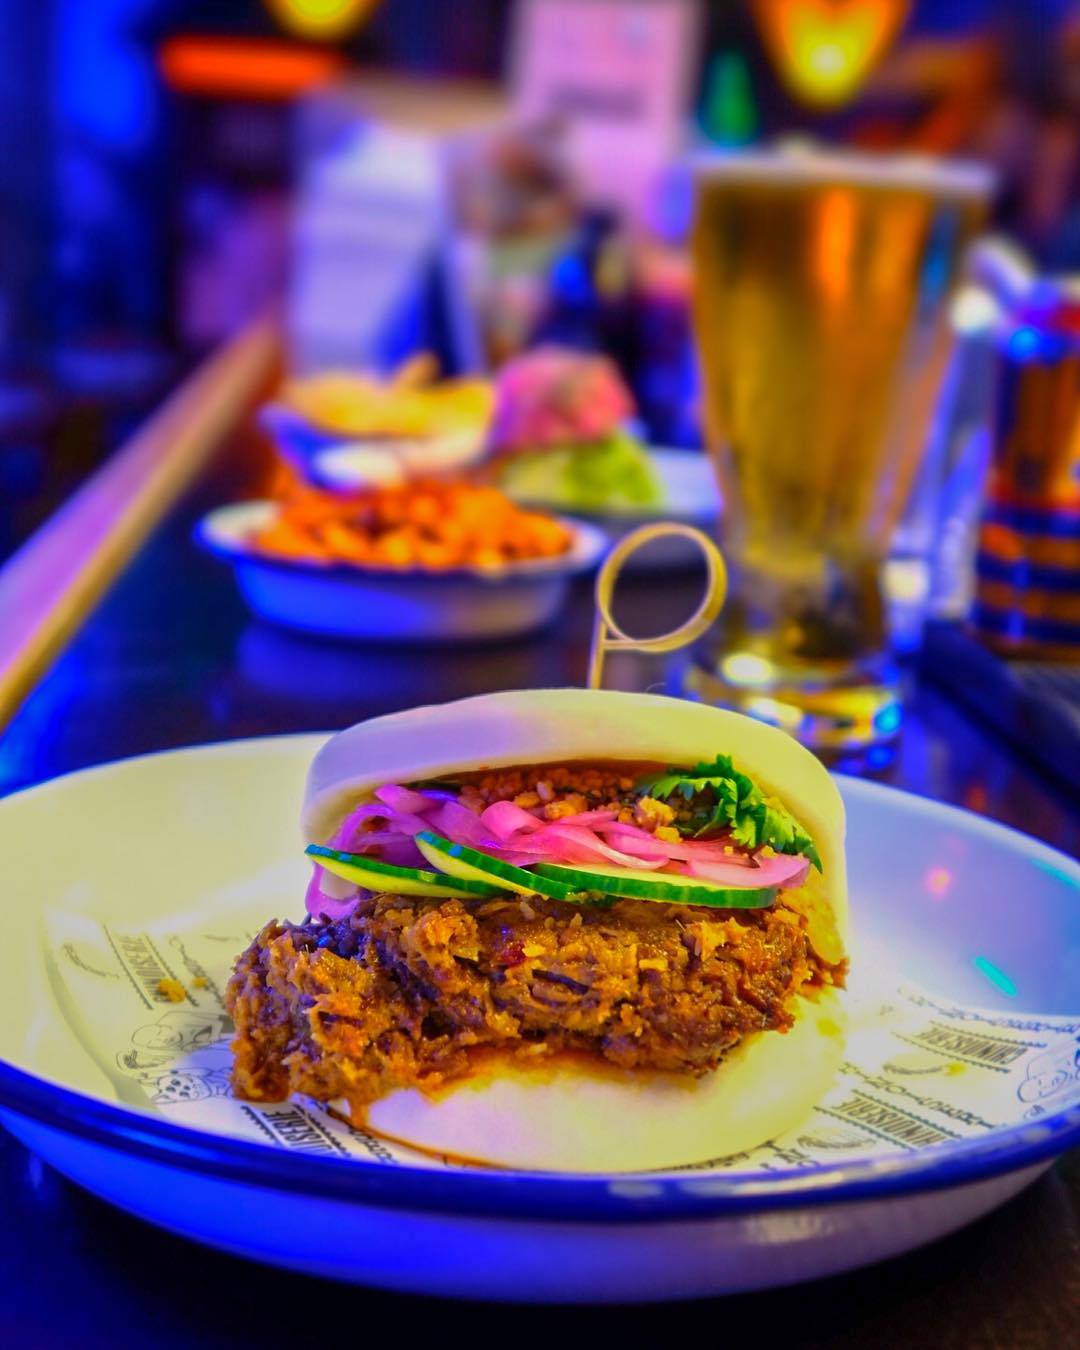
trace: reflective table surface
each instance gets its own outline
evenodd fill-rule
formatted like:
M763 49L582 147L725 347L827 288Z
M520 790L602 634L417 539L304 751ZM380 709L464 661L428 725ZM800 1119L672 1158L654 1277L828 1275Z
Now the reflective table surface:
M395 1334L466 1330L480 1339L573 1327L575 1335L638 1342L693 1334L784 1346L1064 1347L1075 1333L1080 1305L1080 1155L1066 1159L1001 1211L919 1253L815 1285L707 1303L626 1309L534 1309L523 1315L509 1308L445 1303L335 1286L247 1264L147 1228L79 1191L0 1132L0 1345L18 1347L306 1345L316 1339L375 1335L394 1318ZM254 442L239 436L192 495L165 521L0 739L0 793L97 762L165 748L235 737L333 728L400 707L508 687L580 684L584 679L591 615L589 584L580 583L557 626L543 635L499 646L350 648L277 632L250 619L221 564L196 552L190 532L201 511L256 487L267 469ZM1080 811L1067 794L958 707L927 675L911 674L905 727L895 761L877 776L909 790L983 812L1073 854L1080 852ZM670 627L693 608L699 582L692 574L631 578L621 587L617 613L635 633ZM625 656L609 670L609 683L628 688L662 687L667 672L652 659Z

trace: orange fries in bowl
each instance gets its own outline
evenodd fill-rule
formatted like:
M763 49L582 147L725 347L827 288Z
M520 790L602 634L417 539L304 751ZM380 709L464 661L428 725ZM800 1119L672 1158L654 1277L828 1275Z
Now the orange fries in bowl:
M441 572L456 570L500 570L515 563L567 555L573 544L573 533L561 520L517 506L496 489L463 481L426 480L344 496L300 487L280 503L274 518L253 534L249 545L264 556L327 564L343 563L368 568Z

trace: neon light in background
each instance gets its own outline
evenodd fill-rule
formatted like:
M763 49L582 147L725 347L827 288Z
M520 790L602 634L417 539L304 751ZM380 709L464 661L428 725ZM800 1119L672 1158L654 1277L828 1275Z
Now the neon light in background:
M205 96L265 99L287 99L328 81L344 69L345 61L339 53L313 50L284 43L230 38L185 36L171 39L160 48L159 62L163 77L170 87L181 92Z
M1008 339L1008 347L1010 355L1016 360L1025 360L1036 355L1042 343L1043 337L1039 330L1029 326L1022 326L1014 331Z
M886 705L879 710L873 717L873 725L876 731L884 736L888 736L899 730L902 720L902 709L899 703L894 702Z
M865 763L867 768L872 770L885 768L891 764L895 758L895 750L893 746L887 745L872 746L865 751ZM857 760L850 771L859 772Z
M1009 976L985 957L979 956L973 959L973 965L993 986L1008 997L1015 997L1017 992L1017 986Z
M717 54L711 61L706 76L704 97L700 120L703 132L713 143L726 147L736 147L752 142L759 128L759 118L746 58L738 51L725 51Z
M333 41L344 37L359 27L379 4L381 0L265 0L266 5L281 26L295 35L312 40Z
M91 5L82 0L58 0L54 13L53 82L58 120L64 125L79 128L81 144L88 141L123 152L138 151L150 143L158 127L154 70L149 56L131 36L131 29L145 17L146 0L95 0Z
M799 101L822 108L836 107L852 100L895 39L910 9L910 0L753 0L752 11L766 46L782 80Z

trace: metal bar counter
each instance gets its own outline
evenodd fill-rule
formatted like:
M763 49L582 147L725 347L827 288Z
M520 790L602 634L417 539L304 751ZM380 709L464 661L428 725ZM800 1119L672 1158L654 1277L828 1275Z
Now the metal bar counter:
M1070 1343L1080 1299L1080 1155L1065 1160L1002 1210L921 1252L823 1283L715 1302L626 1309L519 1309L436 1302L329 1285L254 1265L185 1243L114 1211L64 1181L0 1130L0 1345L45 1350L61 1347L306 1345L315 1338L366 1337L393 1316L398 1337L465 1330L476 1339L515 1337L524 1317L537 1333L572 1325L576 1336L607 1342L745 1341L753 1345L860 1347L1058 1348ZM251 735L332 728L397 707L501 688L582 683L585 672L591 612L589 585L581 582L553 631L507 645L416 649L334 646L272 630L250 619L221 564L195 551L190 532L201 511L256 489L271 471L268 455L244 414L273 361L272 340L256 332L226 363L232 398L208 408L206 389L181 404L184 426L199 423L199 445L141 507L123 494L97 545L59 577L49 570L65 518L47 527L53 535L30 543L0 581L0 596L41 594L46 634L17 633L11 612L0 615L9 726L0 744L0 793L93 763L174 746ZM900 755L883 778L909 790L979 810L1073 853L1080 849L1080 820L1068 797L932 685L914 679ZM698 580L668 576L628 579L617 607L634 630L666 627L693 608ZM657 684L664 672L639 660L611 671L628 688ZM152 458L175 449L176 413ZM58 658L16 711L18 698ZM86 491L101 492L101 476Z

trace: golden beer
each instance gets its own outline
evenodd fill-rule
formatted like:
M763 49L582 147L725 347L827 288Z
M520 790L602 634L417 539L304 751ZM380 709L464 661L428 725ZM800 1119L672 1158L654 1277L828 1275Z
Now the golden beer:
M702 372L708 439L725 497L725 543L735 577L722 644L709 662L691 673L692 692L774 720L814 744L840 746L882 739L898 725L879 577L893 532L905 508L920 462L950 345L945 304L965 247L981 222L989 182L981 169L810 152L718 157L699 166L693 239L694 319Z

